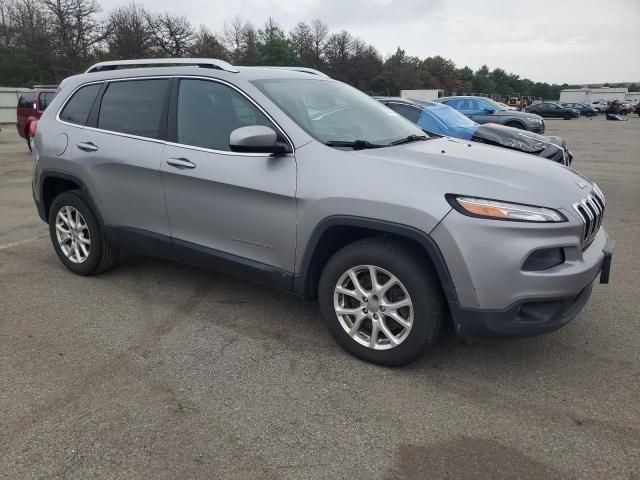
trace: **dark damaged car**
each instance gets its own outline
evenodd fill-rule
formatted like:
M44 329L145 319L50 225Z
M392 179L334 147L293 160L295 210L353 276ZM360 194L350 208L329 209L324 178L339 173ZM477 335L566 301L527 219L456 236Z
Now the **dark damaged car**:
M456 110L444 104L427 101L393 97L375 97L381 102L402 116L416 124L428 133L432 135L453 137L492 145L532 154L546 158L565 165L570 165L574 156L567 147L564 139L553 136L544 136L520 129L492 123L480 125Z

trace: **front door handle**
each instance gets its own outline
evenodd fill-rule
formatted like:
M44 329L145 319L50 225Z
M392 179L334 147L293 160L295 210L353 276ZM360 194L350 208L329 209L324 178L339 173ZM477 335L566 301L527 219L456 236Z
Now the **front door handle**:
M98 146L91 142L82 142L77 144L77 147L82 150L88 152L98 151Z
M171 158L167 160L167 164L174 167L181 169L192 169L196 167L196 164L185 158Z

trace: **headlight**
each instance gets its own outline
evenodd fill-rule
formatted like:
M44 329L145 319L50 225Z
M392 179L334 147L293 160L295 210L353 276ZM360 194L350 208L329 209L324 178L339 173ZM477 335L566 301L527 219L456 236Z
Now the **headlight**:
M526 120L533 123L541 123L542 121L541 119L533 117L526 117Z
M510 221L535 222L563 222L567 221L566 217L554 209L523 204L512 203L488 199L472 197L452 195L447 195L447 199L454 209L463 214L474 217Z

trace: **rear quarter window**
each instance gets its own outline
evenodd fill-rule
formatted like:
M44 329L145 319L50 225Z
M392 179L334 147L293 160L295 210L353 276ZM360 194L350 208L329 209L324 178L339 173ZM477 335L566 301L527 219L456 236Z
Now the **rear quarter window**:
M60 114L60 119L67 122L79 125L85 125L94 102L101 88L102 84L92 84L80 88L75 92L66 104Z
M26 93L21 93L18 98L18 103L17 107L20 108L33 108L33 105L35 101L35 93L31 92L24 92Z

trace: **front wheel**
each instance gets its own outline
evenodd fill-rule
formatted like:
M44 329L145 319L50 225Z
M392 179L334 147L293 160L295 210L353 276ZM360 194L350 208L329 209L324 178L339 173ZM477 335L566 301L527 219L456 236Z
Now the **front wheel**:
M446 315L445 301L436 274L428 265L428 260L422 255L398 241L376 238L369 238L350 244L339 251L327 262L320 279L318 293L321 313L329 331L343 348L352 354L366 361L386 366L400 366L413 361L433 345Z
M565 114L563 118L565 119L563 120L570 120L574 117L570 114L569 113Z
M89 275L101 272L113 266L117 260L118 250L105 238L95 215L89 205L77 191L68 191L60 194L53 201L50 209L49 218L50 237L57 255L65 266L74 273L81 275Z

